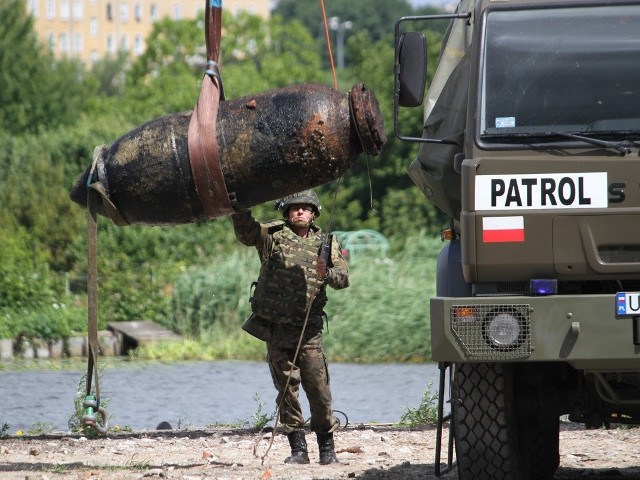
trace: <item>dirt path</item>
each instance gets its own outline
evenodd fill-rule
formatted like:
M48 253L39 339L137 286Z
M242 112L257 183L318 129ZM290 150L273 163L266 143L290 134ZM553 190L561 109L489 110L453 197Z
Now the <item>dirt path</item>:
M266 458L261 462L270 442L270 434L258 434L243 430L214 429L178 431L156 431L116 434L94 440L68 435L37 437L11 437L0 439L0 479L14 480L97 479L101 480L163 478L173 479L260 480L272 479L291 480L333 479L392 480L436 479L434 472L436 429L411 430L379 425L361 425L340 430L336 435L336 448L342 463L338 465L322 466L317 463L317 447L311 434L307 435L312 463L304 466L282 464L289 451L286 436L277 435ZM640 429L580 430L563 427L560 442L561 466L556 475L556 479L588 478L593 479L640 479ZM454 470L440 478L448 480L458 478Z

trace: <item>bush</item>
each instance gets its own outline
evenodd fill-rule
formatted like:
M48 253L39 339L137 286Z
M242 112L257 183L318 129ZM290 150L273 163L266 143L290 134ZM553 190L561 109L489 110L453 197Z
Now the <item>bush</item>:
M181 334L197 338L211 332L214 326L223 331L229 332L237 329L250 314L249 291L251 282L257 278L259 267L259 261L254 249L242 249L234 251L231 255L217 258L208 266L190 268L176 281L174 293L174 329Z
M69 337L74 334L87 332L86 321L86 310L80 307L54 303L50 305L31 310L27 310L20 312L5 312L4 316L0 315L0 325L1 327L3 316L6 320L6 325L12 337L22 336L28 338L35 338L47 340L56 340Z
M434 383L430 382L427 387L427 389L423 394L420 405L417 408L403 407L403 411L399 423L402 425L406 425L412 427L422 426L436 423L438 417L437 404L438 398L438 393L432 393L431 389Z
M329 317L329 325L325 332L326 353L332 360L373 362L380 361L424 361L430 358L429 298L435 293L435 272L436 258L442 244L438 238L421 234L409 239L402 253L384 263L360 255L358 263L350 271L351 285L347 290L333 290L328 288L329 302L326 309ZM200 342L167 343L143 346L134 353L138 357L154 359L264 359L265 345L239 328L250 312L248 300L250 283L257 277L259 265L254 249L241 249L205 267L195 267L188 270L176 281L174 295L174 329L190 338L200 338Z
M405 246L398 255L391 257L386 261L359 256L357 264L350 269L350 287L346 290L335 291L327 288L329 299L326 310L328 314L329 323L325 339L327 354L336 360L373 362L394 360L407 361L421 361L430 358L429 298L435 294L435 281L436 259L442 242L438 238L421 234L407 239Z

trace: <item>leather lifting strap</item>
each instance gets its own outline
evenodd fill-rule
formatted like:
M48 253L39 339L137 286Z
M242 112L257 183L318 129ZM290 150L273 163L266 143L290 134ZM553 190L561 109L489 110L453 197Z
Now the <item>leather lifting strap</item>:
M190 120L188 131L188 145L190 164L196 190L205 214L209 218L235 213L230 200L226 186L218 152L217 137L217 119L219 103L224 97L217 62L219 56L221 29L221 0L205 0L205 31L207 54L207 69L202 81L200 94Z

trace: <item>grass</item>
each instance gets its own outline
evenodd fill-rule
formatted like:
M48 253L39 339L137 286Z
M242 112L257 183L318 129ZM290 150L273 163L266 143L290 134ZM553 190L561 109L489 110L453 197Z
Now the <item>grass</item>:
M420 405L417 408L403 407L403 412L400 419L399 424L404 426L415 427L433 424L437 423L437 407L438 393L432 393L431 389L433 385L431 381L422 397Z
M437 255L442 245L439 238L417 235L408 240L399 253L383 261L361 254L355 264L350 266L350 287L342 290L327 289L329 301L325 309L329 320L325 333L325 351L330 361L353 362L421 362L430 360L429 300L435 293L435 272ZM249 284L257 277L259 265L256 261L254 251L249 254L231 255L214 265L189 270L175 285L175 324L188 339L180 342L165 342L146 345L132 353L132 358L159 359L165 361L188 360L218 360L229 359L262 360L266 352L264 343L243 332L240 327L249 314L248 295Z
M53 423L39 421L33 424L28 430L23 433L26 435L35 436L46 435L52 433L55 429L55 425L51 424Z

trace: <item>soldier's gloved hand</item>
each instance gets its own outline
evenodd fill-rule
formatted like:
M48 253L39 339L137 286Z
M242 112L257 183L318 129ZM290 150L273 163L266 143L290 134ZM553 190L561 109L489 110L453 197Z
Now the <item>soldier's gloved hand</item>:
M250 211L248 209L240 206L236 196L233 192L229 194L229 199L231 207L236 211L230 215L232 216L232 217L239 214L243 214L248 211Z
M319 256L317 261L316 270L318 277L323 280L327 279L328 275L328 271L326 263L322 256Z

